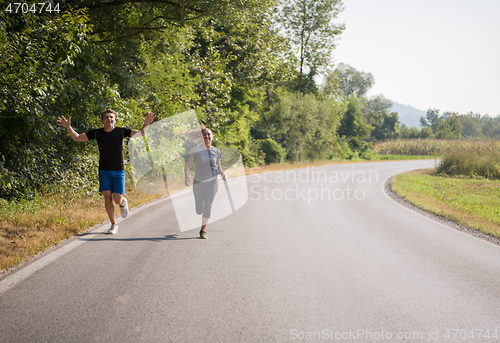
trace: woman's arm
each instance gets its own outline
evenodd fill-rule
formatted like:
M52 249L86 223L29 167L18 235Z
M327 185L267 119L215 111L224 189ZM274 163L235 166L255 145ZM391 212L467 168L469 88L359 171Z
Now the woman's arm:
M218 159L217 162L218 169L219 173L220 174L222 175L222 179L225 181L227 181L227 178L223 170L222 171L221 163L221 159Z
M194 159L193 155L190 154L186 162L185 169L184 167L185 179L185 185L188 186L190 185L189 174L189 169L194 160Z

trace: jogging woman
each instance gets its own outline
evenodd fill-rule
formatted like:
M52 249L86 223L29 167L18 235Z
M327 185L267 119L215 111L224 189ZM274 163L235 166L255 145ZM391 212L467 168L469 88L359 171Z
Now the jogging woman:
M222 155L219 149L212 146L213 134L210 129L206 128L202 130L203 144L194 148L191 150L184 169L185 175L185 185L190 186L189 171L190 166L194 161L195 167L195 175L193 181L193 190L195 201L195 209L197 214L202 216L202 224L200 232L200 238L207 239L206 228L211 215L212 206L218 189L218 182L217 178L220 173L224 181L228 180L221 167L221 162Z

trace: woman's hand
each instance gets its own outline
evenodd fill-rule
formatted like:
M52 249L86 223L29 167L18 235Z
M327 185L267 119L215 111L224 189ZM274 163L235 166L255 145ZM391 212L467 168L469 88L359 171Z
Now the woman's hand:
M185 185L188 186L190 185L190 181L188 177L186 177L185 180Z

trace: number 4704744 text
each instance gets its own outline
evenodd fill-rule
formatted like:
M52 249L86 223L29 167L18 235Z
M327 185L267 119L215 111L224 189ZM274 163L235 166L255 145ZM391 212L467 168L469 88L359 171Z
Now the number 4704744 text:
M34 14L39 13L46 12L50 13L54 12L58 13L60 12L59 3L54 3L48 2L46 3L35 3L31 4L25 3L8 3L7 8L6 6L6 11L10 13L21 13L26 14L30 12Z

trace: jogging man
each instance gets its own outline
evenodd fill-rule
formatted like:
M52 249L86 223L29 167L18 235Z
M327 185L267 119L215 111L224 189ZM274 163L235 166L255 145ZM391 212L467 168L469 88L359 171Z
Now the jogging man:
M99 181L100 185L99 190L103 194L106 210L111 223L111 226L107 233L115 235L118 231L118 225L116 224L114 202L120 206L122 218L126 218L129 212L127 199L124 197L125 191L125 175L123 153L123 142L125 137L133 137L139 133L144 135L147 128L153 121L155 117L154 113L149 112L146 118L142 118L144 122L143 127L139 130L133 130L126 128L116 127L116 116L114 110L108 109L101 113L101 120L104 126L103 128L90 130L87 133L77 134L71 126L71 116L67 119L63 116L59 117L56 124L66 128L71 138L77 142L86 142L93 139L97 141L100 155L99 162Z

